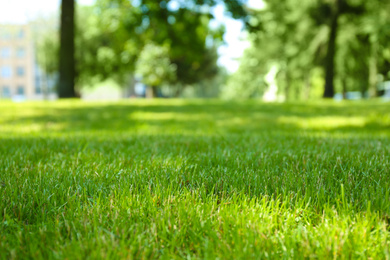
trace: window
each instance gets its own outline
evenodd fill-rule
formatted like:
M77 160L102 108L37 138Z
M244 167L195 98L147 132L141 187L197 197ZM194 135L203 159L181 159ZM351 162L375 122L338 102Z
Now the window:
M16 56L19 58L24 58L26 54L25 53L25 49L22 47L18 47L20 48L17 48L16 52Z
M8 32L10 31L4 30L3 29L0 33L0 38L3 40L9 40L11 36L12 35Z
M21 77L24 76L25 72L24 67L20 67L20 66L16 68L16 72L17 76Z
M22 39L23 39L25 34L23 29L20 29L18 33L17 34L17 38Z
M36 86L35 89L35 93L37 94L41 94L42 92L42 90L40 86Z
M18 86L17 89L17 95L24 95L24 87L22 86Z
M10 98L11 96L11 94L10 87L6 86L3 86L2 89L1 97L4 98Z
M9 58L11 55L11 49L8 47L2 47L0 53L1 51L1 58Z
M39 73L39 69L38 69L34 72L36 72L35 81L35 94L40 94L42 93L41 86L41 79L39 74L37 73Z
M7 66L3 66L2 68L1 66L1 71L0 73L2 78L10 78L12 76L12 72L11 67Z
M35 78L35 94L41 94L42 92L41 84L41 80L40 75L36 75Z

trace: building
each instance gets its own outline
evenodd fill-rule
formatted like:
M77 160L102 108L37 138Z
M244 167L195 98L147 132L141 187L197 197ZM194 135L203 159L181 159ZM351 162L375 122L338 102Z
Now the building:
M386 82L381 82L379 85L378 90L379 94L382 98L386 100L390 100L390 81L384 81Z
M0 98L17 100L34 99L43 99L44 95L42 88L44 75L38 66L35 57L34 44L31 26L27 24L25 25L0 25ZM54 85L56 83L50 83L50 85ZM46 85L48 84L46 79Z
M33 46L31 38L31 34L28 25L0 25L0 93L2 98L17 98L19 99L32 98L36 92L34 88L34 57Z

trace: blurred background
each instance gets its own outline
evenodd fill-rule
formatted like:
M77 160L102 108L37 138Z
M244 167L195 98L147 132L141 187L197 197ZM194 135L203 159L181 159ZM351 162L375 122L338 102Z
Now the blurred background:
M88 100L134 98L222 98L226 99L255 98L267 101L306 100L331 98L339 100L373 98L390 99L390 1L377 0L164 0L14 0L0 3L0 98L17 101L32 100L51 100L76 97Z

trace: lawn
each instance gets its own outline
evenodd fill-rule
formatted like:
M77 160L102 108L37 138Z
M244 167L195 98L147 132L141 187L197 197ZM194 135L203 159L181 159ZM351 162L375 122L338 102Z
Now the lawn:
M130 100L117 103L98 103L75 101L16 103L0 101L0 259L82 259L86 258L171 259L336 258L390 258L390 103L374 102L330 102L275 104L266 104L256 101L235 102L190 100Z

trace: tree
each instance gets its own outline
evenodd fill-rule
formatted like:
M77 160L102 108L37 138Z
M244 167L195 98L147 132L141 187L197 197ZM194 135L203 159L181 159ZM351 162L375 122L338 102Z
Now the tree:
M59 37L53 37L58 31L58 24L59 20L56 14L51 14L44 16L39 16L29 22L32 30L35 59L38 65L37 69L37 73L40 80L38 86L42 92L45 99L47 99L49 94L54 92L58 93L58 76L59 44Z
M262 96L267 86L264 78L270 68L272 62L262 62L264 55L268 53L266 49L259 52L258 46L251 46L244 52L243 56L240 60L240 66L234 74L230 76L221 97L232 99L233 98L257 98Z
M385 77L389 70L389 61L390 53L388 44L389 40L388 33L390 2L378 0L369 1L357 0L303 0L299 1L295 0L265 0L266 8L259 11L251 11L250 15L249 24L251 47L248 51L249 55L243 57L241 65L244 69L232 78L242 80L246 74L246 82L262 82L267 72L271 66L276 66L278 70L277 77L278 85L287 99L293 94L297 97L309 98L313 85L316 93L318 85L322 84L322 97L333 97L336 91L359 91L365 94L369 89L371 95L375 94L378 76ZM245 82L244 87L251 85ZM258 64L253 67L249 64ZM235 83L236 88L240 84Z
M74 87L76 90L82 86L92 84L110 78L123 85L127 83L130 75L133 73L136 59L143 45L142 40L132 31L127 28L135 28L138 22L137 9L132 7L129 3L120 7L116 6L109 6L109 2L100 0L95 6L77 6L77 16L75 19L78 24L74 32L74 66L76 72L74 76ZM39 66L44 69L47 74L53 74L59 70L59 55L50 55L59 50L59 41L51 35L56 34L56 30L50 27L46 31L39 34L37 48L37 55L46 59L38 59ZM48 23L53 21L47 20Z
M139 57L136 66L136 70L135 72L137 76L140 76L143 83L151 87L152 92L151 95L146 95L149 97L157 97L157 93L158 89L162 84L171 82L176 79L176 66L172 64L169 58L169 52L168 48L160 46L153 44L147 44L144 48Z
M136 62L140 54L139 50L149 42L153 42L158 45L167 47L169 51L169 59L177 66L175 85L183 87L196 84L202 80L212 78L218 74L217 57L216 52L218 45L222 42L223 28L211 29L208 24L212 18L209 7L216 4L215 0L178 1L179 7L174 9L168 6L169 1L155 0L130 1L126 0L97 0L93 7L78 7L77 20L78 25L74 33L74 42L73 46L75 55L71 63L71 57L63 54L71 52L68 47L72 45L62 43L63 38L70 39L61 36L61 60L59 64L61 72L60 81L60 90L71 89L69 82L73 82L73 88L89 84L95 80L100 81L108 78L112 78L122 85L126 85L129 79L134 72ZM225 1L234 17L240 17L245 20L245 10L241 4L242 0ZM65 75L64 64L74 64L77 73L73 73L74 77ZM67 10L65 6L61 18L67 21L65 14ZM64 33L68 27L62 26ZM70 69L67 75L72 75ZM68 2L64 0L63 5Z
M387 14L390 10L390 3L385 1L375 0L371 1L349 1L341 2L341 14L338 23L338 35L335 45L337 51L334 56L335 79L340 83L343 93L350 91L359 91L364 95L368 94L372 97L377 96L377 80L380 73L386 74L389 69L386 65L382 67L385 56L382 51L387 49L389 39L386 30L390 21Z
M215 5L217 1L209 0L177 1L178 6L171 8L168 1L160 0L141 0L138 7L141 12L141 18L140 25L137 29L138 36L144 39L145 42L152 41L158 45L169 46L169 57L171 62L177 66L175 86L177 90L175 96L179 96L185 87L196 84L203 80L207 80L216 76L218 72L216 49L222 41L224 28L210 29L209 24L212 18L210 6ZM237 4L245 1L234 0L232 1L226 1L229 9L234 17L240 17L244 19L245 15L245 11L242 4L238 5ZM206 44L207 39L212 43L210 46Z
M296 97L300 96L301 86L306 85L306 92L305 96L308 97L310 91L312 70L322 55L324 32L323 28L317 28L310 17L308 11L311 5L311 1L303 0L297 5L296 0L266 0L266 7L262 10L251 10L251 18L248 23L251 45L242 58L240 67L237 73L235 73L229 82L228 86L232 96L239 95L243 97L261 97L267 87L265 78L271 68L277 69L276 79L277 78L279 94L283 94L286 99L290 99L293 93Z
M319 0L311 9L312 18L319 24L326 24L329 28L329 33L327 46L327 50L323 65L325 73L325 82L323 98L333 98L335 91L334 81L335 77L335 59L337 52L337 36L340 29L340 23L339 19L344 15L348 14L359 15L363 14L364 10L364 1L354 1L353 3L349 3L353 1L343 0Z
M74 86L75 82L75 59L74 55L75 51L74 37L74 33L75 21L74 23L75 1L73 0L62 0L61 5L61 14L60 37L59 64L59 78L58 93L60 98L68 98L75 97L75 90Z
M368 36L369 48L369 58L368 62L369 70L369 94L372 96L378 96L378 91L377 86L380 77L384 80L390 80L390 45L388 44L390 41L390 16L388 15L390 12L390 1L375 0L365 2L365 13L362 19L359 27L360 31L360 34Z

